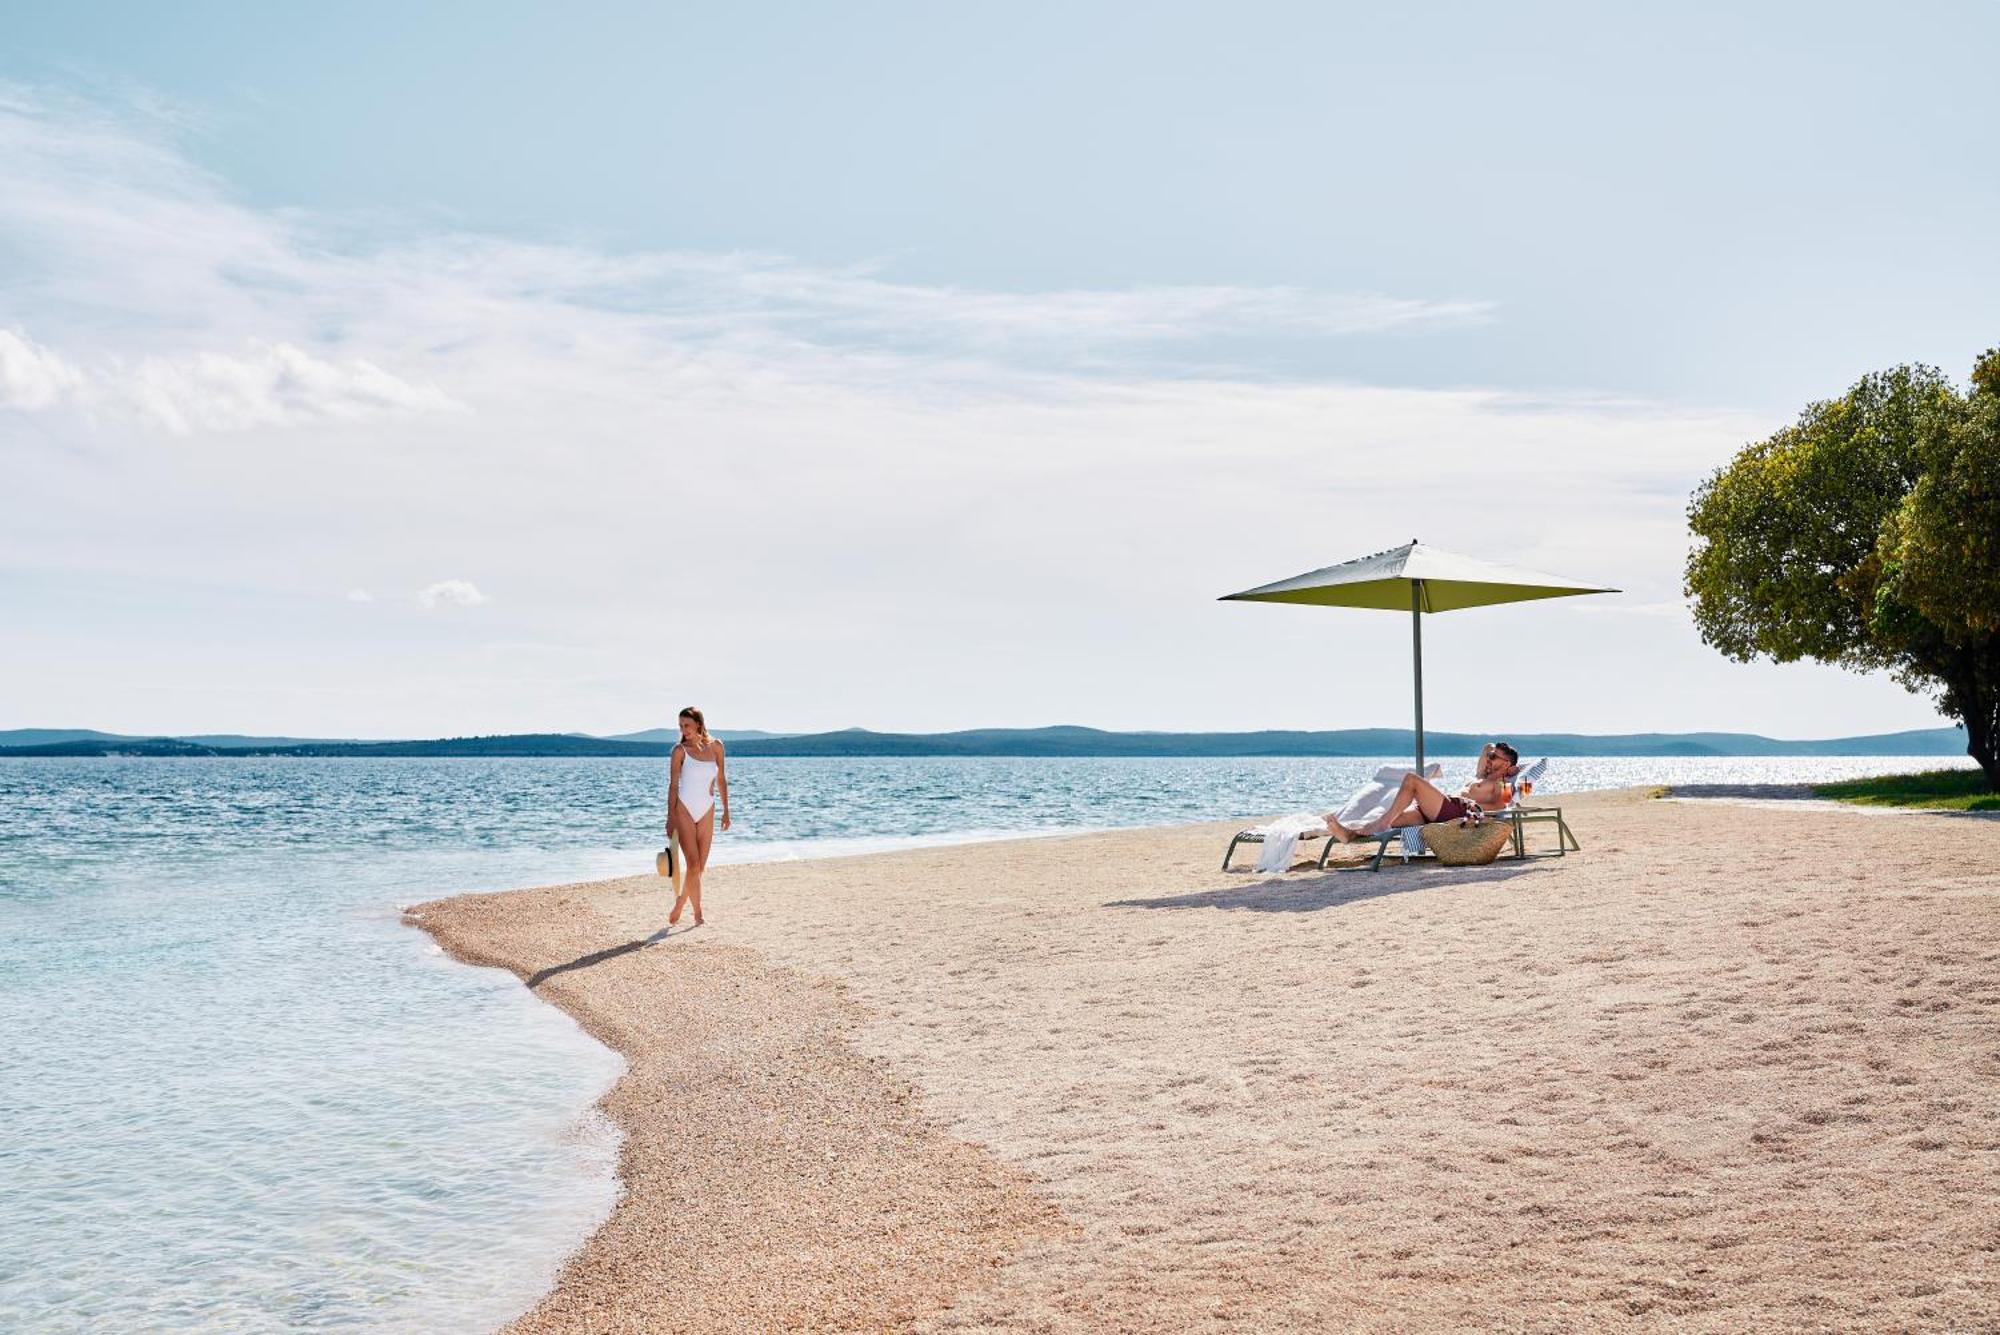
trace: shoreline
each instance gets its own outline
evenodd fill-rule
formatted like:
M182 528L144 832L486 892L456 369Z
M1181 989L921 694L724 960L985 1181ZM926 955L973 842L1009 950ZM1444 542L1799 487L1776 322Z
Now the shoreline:
M592 941L563 929L580 895L631 895L616 881L459 896L411 906L403 914L459 963L505 969L624 1060L627 1069L592 1107L619 1132L618 1197L608 1218L562 1262L548 1292L503 1328L508 1332L709 1330L733 1328L881 1329L907 1327L986 1278L1017 1247L1060 1226L1018 1173L938 1130L907 1083L853 1049L856 1008L835 985L764 964L750 950L722 945L677 950L672 978L647 967L646 948L668 941L664 933L569 954ZM567 976L598 968L587 988ZM629 878L654 891L657 877Z
M411 914L454 958L510 969L629 1063L601 1106L623 1133L620 1204L512 1331L766 1328L1204 1329L1225 1319L1264 1329L1558 1328L1580 1322L1670 1321L1689 1327L1977 1325L2000 1318L1991 1128L2000 1117L1990 1038L2000 1020L2000 827L1982 820L1830 821L1820 812L1600 792L1561 795L1586 851L1558 860L1264 877L1215 869L1234 821L915 848L868 856L722 865L711 870L709 926L659 937L666 901L654 876L435 900Z
M901 836L831 836L747 845L733 839L717 842L712 867L743 867L879 857L917 851L1107 834L1160 831L1227 822L1176 818L1137 824L1091 824L1023 829L992 827ZM1677 784L1648 782L1612 788L1586 788L1547 794L1543 801L1572 800L1612 793L1659 789L1660 800L1765 807L1791 810L1913 816L1936 815L1996 819L1995 813L1953 811L1919 807L1877 807L1810 796L1809 785L1754 783L1720 785L1705 782ZM565 854L600 863L623 858L638 866L656 849L607 846L567 850ZM594 878L602 881L645 879L642 872ZM545 885L520 885L489 893L502 893L549 888ZM1233 820L1240 827L1271 818L1275 813ZM394 906L397 913L406 913L413 903ZM1968 761L1958 768L1977 768ZM1147 759L1143 757L1111 757L1115 759Z

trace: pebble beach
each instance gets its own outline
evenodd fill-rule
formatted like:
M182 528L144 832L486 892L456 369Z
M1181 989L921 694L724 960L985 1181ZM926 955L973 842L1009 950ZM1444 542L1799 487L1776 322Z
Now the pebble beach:
M1473 868L1217 870L1237 821L711 869L705 927L665 929L671 894L655 876L434 900L410 915L458 959L509 970L628 1061L602 1109L623 1131L620 1202L513 1331L920 1330L1980 1329L2000 1318L2000 820L1674 800L1629 790L1562 798L1583 852Z

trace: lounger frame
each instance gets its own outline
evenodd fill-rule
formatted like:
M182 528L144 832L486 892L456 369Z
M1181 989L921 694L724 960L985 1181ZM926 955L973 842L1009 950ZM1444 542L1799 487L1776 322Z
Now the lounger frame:
M1524 827L1529 824L1554 824L1557 838L1554 850L1533 855L1561 857L1572 851L1581 851L1580 844L1565 820L1560 806L1505 808L1487 815L1488 820L1506 821L1511 825L1510 838L1514 859L1519 860L1529 857L1525 847ZM1379 871L1391 843L1400 839L1404 827L1397 827L1377 835L1360 836L1353 842L1358 844L1371 839L1378 845L1367 869ZM1253 829L1244 829L1233 835L1222 862L1222 870L1227 872L1238 844L1262 844L1265 837ZM1299 836L1300 844L1316 839L1325 840L1315 864L1317 869L1325 870L1329 855L1339 842L1324 834ZM1427 851L1420 854L1403 854L1402 860L1406 863L1413 859L1434 856Z
M1354 842L1358 844L1371 839L1378 845L1370 865L1370 870L1378 870L1390 843L1399 839L1403 829L1399 827L1378 835L1359 836ZM1264 836L1253 829L1245 829L1234 835L1226 851L1221 870L1228 871L1235 851L1239 844L1262 844L1265 840ZM1325 870L1330 853L1340 844L1327 834L1300 835L1299 842L1303 844L1318 839L1324 842L1315 864L1316 869ZM1432 855L1427 853L1405 856L1405 862L1412 856L1427 857Z

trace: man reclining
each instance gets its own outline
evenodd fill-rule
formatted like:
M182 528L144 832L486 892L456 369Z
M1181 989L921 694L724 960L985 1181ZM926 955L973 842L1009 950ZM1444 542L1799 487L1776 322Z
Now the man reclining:
M1503 805L1502 787L1519 769L1518 752L1506 742L1490 742L1482 748L1473 780L1457 795L1449 795L1416 772L1407 773L1383 816L1355 830L1338 823L1335 812L1324 817L1331 836L1343 843L1366 837L1374 837L1392 828L1461 819L1474 803L1482 809L1493 809Z

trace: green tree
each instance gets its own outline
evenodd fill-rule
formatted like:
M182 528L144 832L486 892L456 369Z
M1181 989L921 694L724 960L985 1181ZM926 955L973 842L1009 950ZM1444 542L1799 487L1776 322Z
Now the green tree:
M1995 788L2000 788L2000 348L1982 355L1964 393L1932 367L1906 366L1865 377L1840 398L1809 405L1794 424L1746 448L1702 484L1689 503L1689 524L1696 540L1686 568L1686 587L1703 640L1737 661L1814 659L1860 670L1890 670L1908 689L1929 695L1967 727L1969 750Z

